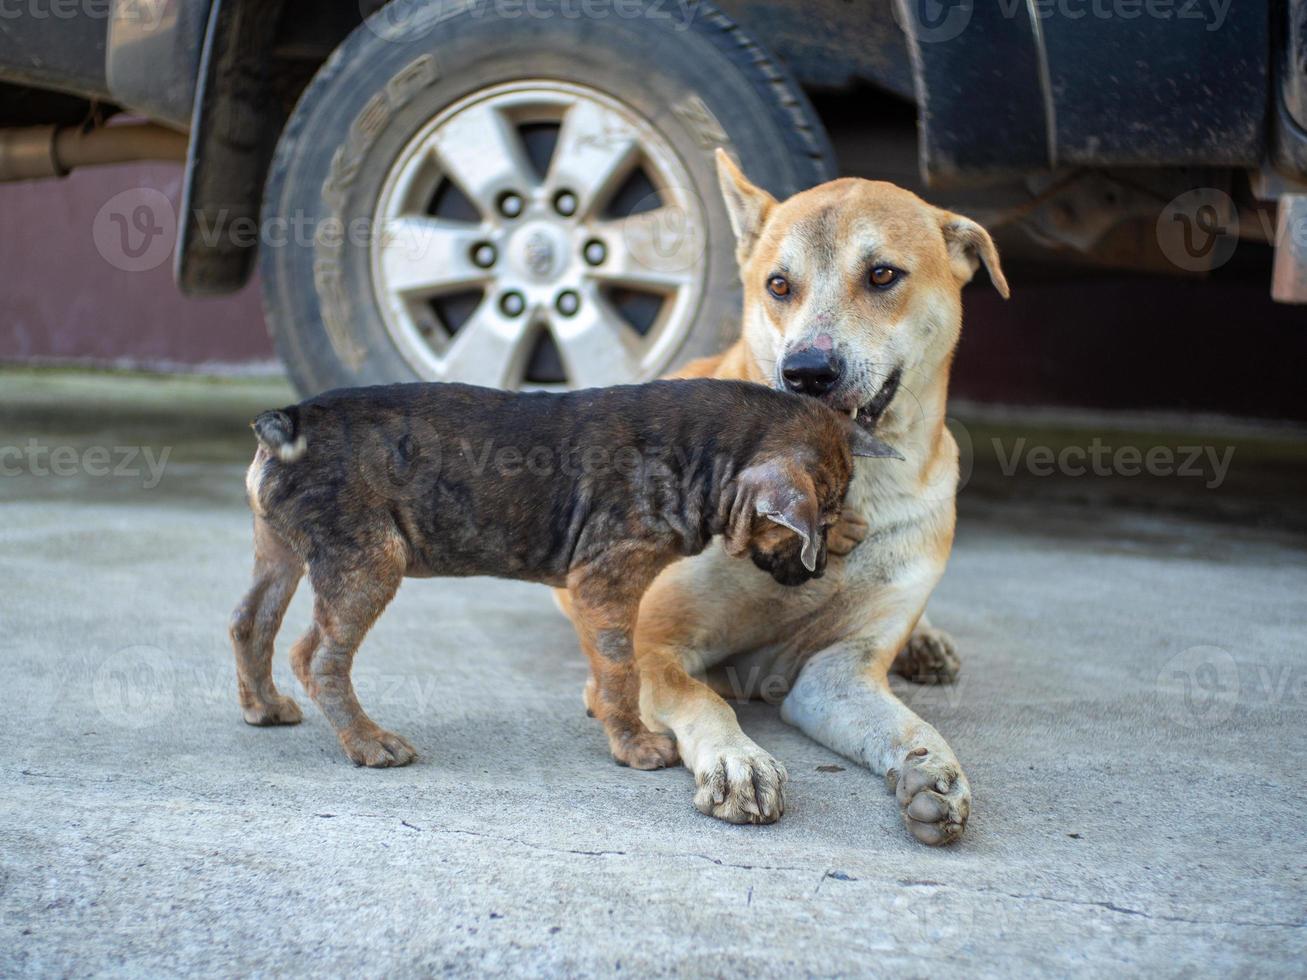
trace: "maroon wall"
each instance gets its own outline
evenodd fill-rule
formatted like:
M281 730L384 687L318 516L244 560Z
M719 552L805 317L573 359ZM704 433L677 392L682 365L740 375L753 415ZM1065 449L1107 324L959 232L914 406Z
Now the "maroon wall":
M180 295L171 277L171 237L150 243L137 227L124 227L110 213L125 215L130 222L142 205L150 209L139 214L150 234L174 224L181 187L181 165L153 164L87 169L61 179L0 184L0 360L69 359L151 365L172 364L245 365L268 362L275 356L262 323L257 283L233 296L211 299L188 299ZM128 235L125 251L121 235Z
M1235 257L1209 281L1131 277L1037 279L1032 270L1008 269L1014 298L1003 303L981 277L966 293L966 322L955 368L954 393L977 400L1113 408L1156 408L1213 412L1269 418L1307 420L1307 388L1300 375L1307 358L1307 308L1276 305L1269 301L1269 250L1242 242ZM173 165L134 165L82 171L62 180L0 184L0 360L63 359L147 365L247 365L271 363L274 353L263 327L256 284L234 296L204 300L182 298L171 280L171 253L181 169ZM148 243L136 227L121 227L133 218L156 233Z

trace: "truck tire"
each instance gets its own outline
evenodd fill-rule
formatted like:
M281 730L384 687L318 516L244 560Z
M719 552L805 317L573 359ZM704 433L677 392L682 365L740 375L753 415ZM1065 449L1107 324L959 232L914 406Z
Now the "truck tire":
M334 387L412 380L447 380L511 388L568 388L647 380L686 360L721 350L738 332L740 293L732 233L717 189L713 153L721 145L743 162L751 179L782 197L834 176L833 153L812 107L784 69L738 27L708 3L591 6L548 0L525 4L395 0L358 27L325 62L300 98L278 144L264 191L261 275L268 328L294 385L305 395Z

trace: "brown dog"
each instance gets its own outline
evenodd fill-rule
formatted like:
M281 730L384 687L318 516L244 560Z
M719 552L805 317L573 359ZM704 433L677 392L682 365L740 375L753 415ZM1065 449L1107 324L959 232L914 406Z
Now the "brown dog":
M647 592L641 607L635 643L641 678L642 719L654 730L674 733L680 755L697 780L695 806L729 822L771 822L783 812L785 774L781 764L745 735L722 695L782 700L781 717L825 745L888 779L907 829L919 840L935 846L959 839L970 814L972 789L946 739L895 696L887 680L890 669L923 683L951 682L959 666L950 638L927 623L922 612L946 565L953 539L959 451L945 420L949 368L961 328L961 289L982 262L999 293L1009 294L995 247L982 226L888 183L854 179L832 181L779 202L752 184L720 149L717 160L723 196L735 235L744 296L741 338L721 355L688 364L683 375L743 380L802 393L847 413L894 444L906 463L857 467L842 515L847 540L871 517L874 532L810 586L788 593L716 548L667 569Z
M730 555L747 555L777 583L796 585L823 574L827 527L837 519L852 471L852 455L892 456L894 451L816 401L736 382L684 381L556 394L518 394L454 384L415 384L339 390L259 417L252 423L260 444L246 478L256 540L254 582L230 623L243 715L253 725L292 724L302 718L297 704L276 692L270 669L274 637L306 566L315 594L314 623L290 655L297 677L333 725L349 759L366 766L404 765L416 756L407 741L378 727L362 710L351 684L350 669L359 643L407 576L493 575L566 587L593 677L591 708L605 727L615 759L640 769L676 762L675 742L641 724L631 639L642 595L660 571L680 557L698 554L720 533Z

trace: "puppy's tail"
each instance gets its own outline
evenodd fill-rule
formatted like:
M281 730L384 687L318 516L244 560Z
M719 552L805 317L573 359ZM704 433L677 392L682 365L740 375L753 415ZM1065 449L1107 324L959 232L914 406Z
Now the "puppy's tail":
M251 424L258 441L282 462L293 462L299 459L307 449L307 441L305 436L299 429L299 409L293 406L280 410L271 410L260 413Z

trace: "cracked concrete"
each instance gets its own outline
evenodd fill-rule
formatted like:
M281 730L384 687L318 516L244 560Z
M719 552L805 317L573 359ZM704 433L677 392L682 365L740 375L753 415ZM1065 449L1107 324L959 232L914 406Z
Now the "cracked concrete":
M958 847L930 851L907 838L884 783L786 727L767 704L740 707L744 727L791 772L786 817L774 827L727 827L695 812L685 770L643 773L615 767L579 699L586 666L544 589L485 580L409 582L364 646L357 669L363 703L423 753L416 765L392 772L354 769L288 674L284 650L308 616L308 590L295 597L279 649L278 681L308 708L300 727L258 730L240 723L224 623L249 574L249 531L240 478L251 445L245 419L291 396L274 381L159 380L15 371L0 373L0 447L68 447L77 462L65 477L9 455L0 482L0 651L7 701L0 718L0 975L327 973L336 974L934 974L1301 974L1307 961L1307 546L1301 437L1239 430L1218 440L1237 447L1225 485L1208 491L1200 481L1002 476L986 446L1010 433L1055 446L1093 438L1083 426L972 418L976 470L962 496L959 545L931 613L961 644L963 679L954 688L897 688L952 741L975 787L974 820ZM94 474L87 448L172 447L162 479ZM1167 437L1135 427L1112 438L1147 444Z

